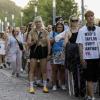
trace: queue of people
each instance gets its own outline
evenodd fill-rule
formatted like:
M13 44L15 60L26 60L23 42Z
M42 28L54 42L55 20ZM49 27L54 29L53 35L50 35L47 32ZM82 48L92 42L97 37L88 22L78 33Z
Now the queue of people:
M0 47L1 45L0 54L0 68L2 68L2 64L8 64L11 66L12 70L12 76L20 77L21 70L22 71L27 71L28 75L29 84L28 89L29 93L35 94L36 90L35 87L37 81L37 83L42 83L43 91L45 93L49 93L48 82L49 81L51 82L53 91L57 91L59 86L62 90L67 90L67 86L68 87L69 95L73 95L76 97L84 97L84 100L95 100L94 96L94 91L93 87L95 82L98 82L99 90L99 96L100 94L100 64L99 66L100 60L100 35L99 37L100 27L94 24L94 12L89 10L85 14L86 23L84 26L80 26L80 21L78 17L74 15L69 18L69 25L65 25L62 17L58 17L55 19L56 23L52 28L52 25L48 25L47 28L45 27L42 19L41 16L39 16L35 17L33 22L29 23L30 24L26 27L20 27L22 28L17 27L13 29L12 27L8 27L5 33L0 33ZM49 80L47 73L49 68L50 69L50 73ZM1 49L2 49L3 52L1 52Z

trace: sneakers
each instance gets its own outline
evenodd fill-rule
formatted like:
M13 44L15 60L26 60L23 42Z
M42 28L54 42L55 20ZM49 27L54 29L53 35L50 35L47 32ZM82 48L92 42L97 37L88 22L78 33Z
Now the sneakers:
M10 63L6 62L8 63L3 63L4 68L10 68Z
M3 66L0 65L0 69L3 69Z
M15 74L15 72L12 72L12 76L16 75Z
M24 70L22 68L19 70L23 73Z
M90 96L87 96L83 99L86 100L92 100Z
M61 88L62 90L66 90L66 86L64 85L62 85Z
M57 89L57 86L55 84L52 89L54 91L58 90Z
M17 78L20 77L19 73L16 73L16 76Z
M58 90L57 89L57 86L55 84L52 89L54 91ZM64 90L66 90L66 86L65 85L61 85L61 89Z
M47 87L43 87L43 91L44 93L48 93L49 91Z
M95 100L95 98L93 96L92 98L89 96L88 96L83 99L85 100Z
M16 78L20 77L20 74L19 73L12 72L12 77L18 77Z
M0 64L0 69L3 69L4 68L3 64Z
M41 80L37 80L36 83L37 87L43 87L43 82Z
M35 89L31 87L29 89L29 93L34 94L35 94Z

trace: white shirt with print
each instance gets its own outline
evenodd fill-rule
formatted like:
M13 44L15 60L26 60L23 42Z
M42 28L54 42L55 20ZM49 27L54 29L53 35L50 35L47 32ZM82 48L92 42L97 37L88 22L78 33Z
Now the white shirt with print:
M79 31L76 42L76 43L80 44L79 43L83 45L83 59L96 59L100 58L100 27L96 26L94 27L96 27L95 31L88 31L87 27L85 26L83 26Z

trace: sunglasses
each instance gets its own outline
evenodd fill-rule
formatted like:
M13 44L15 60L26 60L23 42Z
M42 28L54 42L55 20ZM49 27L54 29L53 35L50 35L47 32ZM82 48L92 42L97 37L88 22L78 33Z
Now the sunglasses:
M78 22L78 20L71 20L71 22Z

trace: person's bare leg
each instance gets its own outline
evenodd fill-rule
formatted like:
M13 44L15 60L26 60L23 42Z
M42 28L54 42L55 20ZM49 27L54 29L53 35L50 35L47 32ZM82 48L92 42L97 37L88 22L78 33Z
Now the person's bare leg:
M93 97L94 96L93 89L93 82L91 81L87 81L87 96Z
M65 86L65 70L64 66L61 65L60 68L60 72L59 70L60 74L60 82L62 83L59 83L63 86Z
M43 92L47 93L48 92L47 83L47 72L46 74L47 68L47 59L45 58L40 60L40 65L42 74L43 80Z
M29 91L30 93L34 93L35 92L34 89L34 76L35 68L37 63L35 59L31 59L30 61L30 65L29 76L29 86L30 90Z

